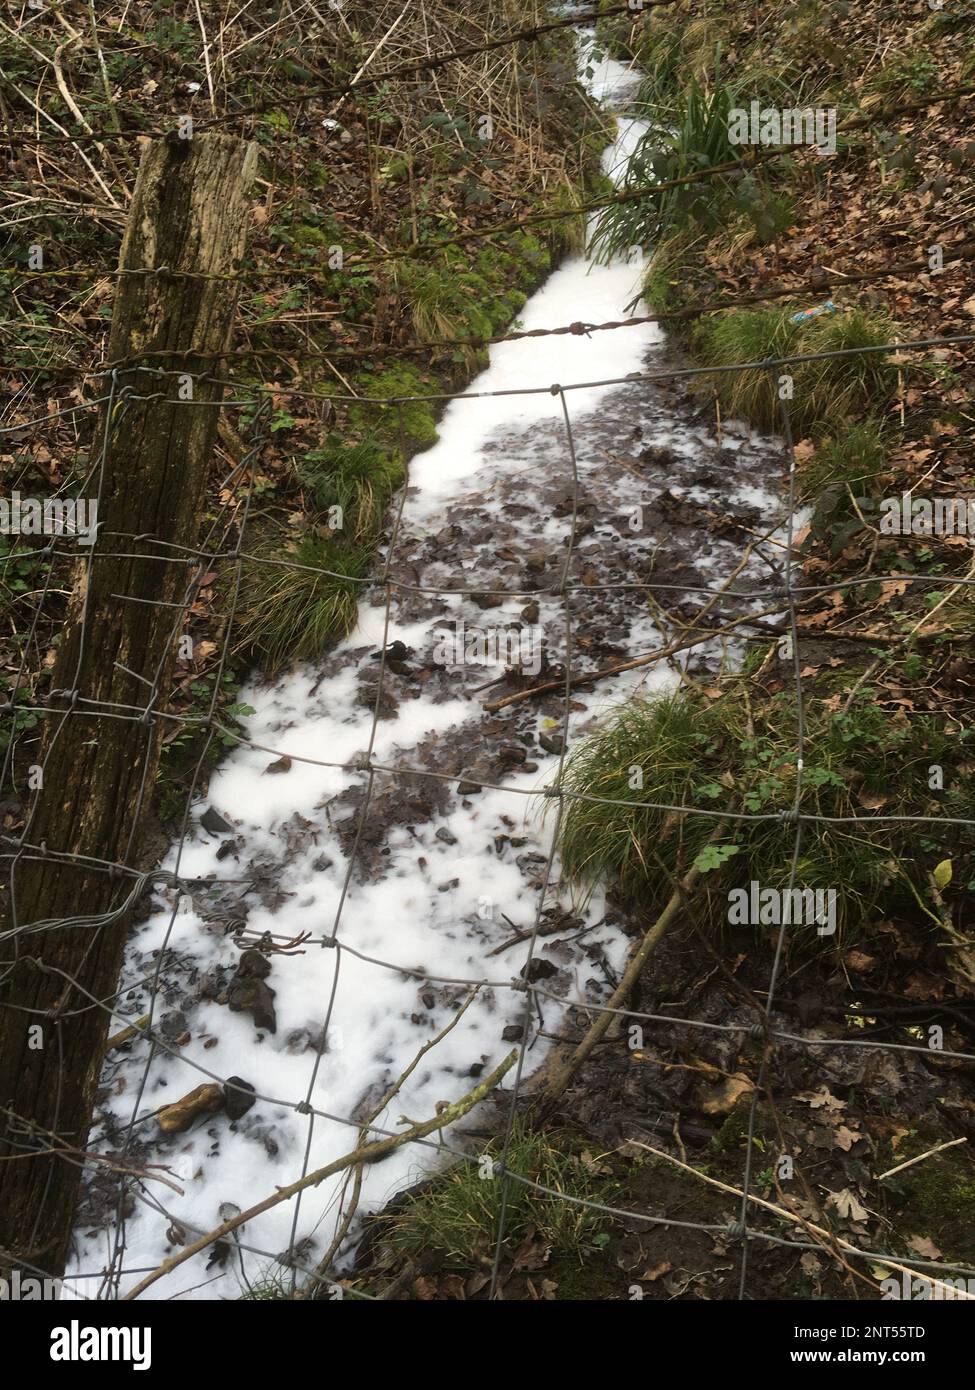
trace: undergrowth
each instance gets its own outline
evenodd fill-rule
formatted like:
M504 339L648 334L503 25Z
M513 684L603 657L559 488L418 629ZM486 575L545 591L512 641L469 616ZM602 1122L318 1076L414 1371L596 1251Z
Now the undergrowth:
M631 902L663 904L675 881L696 863L706 870L698 913L713 928L727 918L727 886L746 886L753 880L773 889L789 887L796 826L778 813L795 809L799 732L794 693L787 688L765 701L750 733L742 722L744 691L735 687L720 700L687 691L623 704L569 758L563 783L569 795L560 830L560 849L565 875L585 893L606 880ZM881 905L923 900L927 892L924 868L944 859L945 847L915 827L870 820L866 807L896 815L963 815L970 806L967 793L950 790L931 796L929 768L963 759L973 742L968 728L947 729L931 718L893 721L865 685L848 705L826 692L807 703L798 809L805 814L860 819L857 824L811 824L802 835L795 882L798 888L838 889L837 938L847 940L869 927ZM969 849L949 826L938 830L962 845L966 864ZM766 820L742 820L741 813L771 817Z

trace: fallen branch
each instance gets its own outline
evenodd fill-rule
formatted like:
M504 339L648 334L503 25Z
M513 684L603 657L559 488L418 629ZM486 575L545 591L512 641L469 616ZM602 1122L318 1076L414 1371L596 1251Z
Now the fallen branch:
M363 1163L355 1164L352 1197L325 1254L316 1266L308 1284L292 1293L295 1301L316 1297L319 1286L327 1281L327 1275L333 1260L347 1235L357 1210L361 1192ZM423 1044L411 1062L400 1076L387 1090L379 1102L366 1117L359 1129L357 1142L361 1145L365 1143L370 1125L393 1100L425 1055L455 1028L477 995L480 987L475 987L459 1010L440 1032ZM342 1201L348 1184L348 1175L343 1186Z
M218 1226L161 1264L119 1300L132 1301L158 1280L189 1259L248 1221L295 1196L300 1192L353 1165L377 1162L404 1145L442 1129L464 1116L487 1096L514 1065L519 1052L515 1048L487 1078L460 1100L444 1105L434 1117L414 1125L403 1133L364 1145L291 1184Z
M596 1021L568 1060L556 1070L546 1085L542 1099L543 1109L553 1104L576 1072L608 1031L617 1014L607 1010L618 1010L624 1007L649 957L684 906L685 897L696 885L702 872L693 866L678 884L663 910L647 933L638 949L631 959L617 988L605 1005ZM709 840L710 844L722 831L725 824L723 820L718 822Z

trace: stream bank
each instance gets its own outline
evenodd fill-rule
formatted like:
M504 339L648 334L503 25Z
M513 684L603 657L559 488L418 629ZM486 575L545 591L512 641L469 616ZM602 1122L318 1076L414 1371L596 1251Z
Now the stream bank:
M570 598L574 670L595 669L610 657L650 651L661 639L637 587L648 578L710 590L741 558L741 536L767 523L776 501L780 446L732 423L718 437L708 413L679 386L638 381L566 391L578 470L575 500L560 401L549 392L499 397L488 393L557 382L600 381L667 369L672 360L659 332L648 326L581 338L500 344L468 396L447 406L436 446L415 458L389 573L402 588L362 601L355 630L320 664L247 688L246 740L215 772L185 842L163 864L200 885L191 895L159 894L157 910L131 935L122 1000L134 1017L147 1010L146 978L160 973L153 1021L169 1053L132 1041L109 1054L93 1146L166 1166L184 1191L162 1195L165 1214L138 1203L126 1208L126 1263L150 1266L217 1221L227 1205L242 1207L349 1148L348 1125L302 1118L287 1104L302 1101L353 1121L366 1116L422 1045L444 1027L467 990L436 978L489 979L459 1024L409 1079L381 1124L424 1113L464 1091L521 1036L522 998L508 987L528 956L524 935L540 910L547 930L536 963L553 995L596 1000L611 988L628 953L627 921L597 894L583 906L558 893L558 865L541 906L552 825L539 818L539 796L558 768L564 701L529 702L485 719L479 688L505 671L489 664L445 666L436 657L445 632L530 628L539 669L556 670L566 662L564 615L553 593L576 515L572 567L582 588ZM616 317L632 295L642 266L626 262L594 267L576 256L556 270L523 311L525 327ZM308 1265L328 1246L338 1187L305 1198L294 1235L295 1208L280 1206L243 1232L244 1243ZM192 1065L241 1079L261 1097L236 1118L217 1113L167 1137L153 1115L206 1079ZM192 1260L158 1285L163 1296L236 1296L242 1267L251 1283L274 1261L226 1252L206 1270ZM568 740L628 690L661 688L678 677L653 666L577 691L569 710ZM83 1268L115 1215L116 1184L105 1174L94 1178L79 1216L78 1247ZM414 1179L421 1157L402 1150L365 1174L362 1208L375 1208ZM436 773L434 777L374 773L366 808L366 776L344 770L367 750L382 647L387 647L372 762ZM592 73L596 92L625 100L627 74L609 60ZM637 131L624 120L605 167L616 175ZM530 1068L540 1061L549 1042L539 1035L525 1040ZM345 954L320 949L336 926ZM554 1005L542 1031L559 1027Z

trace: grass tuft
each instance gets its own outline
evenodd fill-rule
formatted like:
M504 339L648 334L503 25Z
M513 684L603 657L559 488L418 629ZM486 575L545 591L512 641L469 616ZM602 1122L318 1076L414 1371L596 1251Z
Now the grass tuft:
M778 378L785 373L793 378L793 396L787 403L795 437L835 427L836 420L866 415L883 408L893 397L897 383L897 369L881 351L849 356L787 363L773 373L761 366L702 378L702 386L714 390L726 415L736 416L764 429L777 429L781 423ZM854 309L829 314L798 324L791 321L798 306L729 311L700 321L692 334L697 357L705 366L728 367L737 363L757 363L794 354L814 354L880 347L896 338L894 324L886 317Z
M265 563L260 559L244 561L237 625L238 650L251 652L266 670L277 670L287 662L312 660L320 655L329 642L345 636L355 624L360 586L355 580L365 577L371 553L368 548L350 549L332 537L303 536L288 556L268 555L268 559L286 558L301 569Z
M369 440L345 446L337 435L331 435L322 449L309 451L297 464L298 478L318 510L332 514L335 507L342 510L335 517L339 528L354 546L376 538L388 503L405 478L405 468L396 453Z
M468 1271L491 1266L500 1218L505 1184L497 1177L483 1178L479 1163L462 1161L431 1181L399 1211L381 1221L388 1222L387 1243L394 1249L413 1256L429 1251L442 1257L448 1267ZM529 1236L561 1258L572 1256L581 1264L587 1252L599 1247L594 1241L607 1220L601 1214L537 1191L513 1179L507 1186L505 1240L513 1249ZM607 1203L612 1183L597 1174L564 1142L566 1137L531 1131L520 1125L515 1129L507 1159L507 1169L566 1196ZM484 1151L493 1158L500 1157L501 1147L497 1141Z
M624 704L567 760L565 790L605 799L613 804L568 797L559 844L565 875L585 893L608 881L631 903L660 907L672 891L674 877L684 874L709 842L718 818L649 807L644 802L728 812L729 821L704 860L715 866L702 880L700 919L715 928L727 919L727 890L753 881L777 890L789 886L796 825L778 820L735 822L736 813L771 814L795 805L798 726L793 692L787 689L767 701L753 737L742 726L743 695L736 690L715 701L688 691ZM967 730L951 737L930 718L897 723L877 704L875 692L865 686L844 713L838 698L810 699L805 712L805 745L800 810L811 815L868 817L866 807L889 814L960 815L961 793L930 793L928 779L930 765L957 763L971 741ZM909 901L925 893L924 848L942 860L943 849L928 842L916 826L862 823L804 825L795 886L837 890L837 939L847 939L865 926L881 901Z

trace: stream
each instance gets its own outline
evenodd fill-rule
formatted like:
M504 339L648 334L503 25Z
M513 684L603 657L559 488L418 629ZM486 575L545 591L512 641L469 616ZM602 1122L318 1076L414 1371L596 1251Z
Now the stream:
M451 1022L469 989L443 980L490 980L447 1036L426 1054L375 1123L391 1131L466 1093L520 1042L525 996L506 986L525 966L532 927L541 913L532 975L560 1000L599 1002L614 988L631 947L624 920L598 892L582 903L561 887L558 858L545 885L553 818L538 795L557 775L566 701L558 691L490 713L483 704L565 670L567 617L559 586L575 517L569 584L573 673L651 652L663 639L639 582L668 584L659 601L685 621L738 562L752 531L763 532L780 515L781 444L731 420L717 428L712 405L676 380L566 389L578 475L576 492L561 397L548 391L509 396L490 393L661 372L682 364L654 324L592 334L507 342L492 348L488 367L442 415L438 444L414 459L389 574L401 587L365 589L355 630L318 664L244 689L246 738L213 773L181 848L174 846L161 866L213 885L186 897L162 888L130 938L114 1030L148 1011L171 1053L138 1040L108 1054L90 1148L161 1168L178 1191L148 1177L125 1200L119 1293L201 1232L357 1146L356 1126L295 1111L298 1101L347 1120L367 1117L424 1046ZM190 1259L153 1287L151 1297L237 1298L290 1249L310 1268L330 1245L340 1209L340 1176L246 1224L234 1243ZM551 274L521 313L526 329L617 319L638 291L644 264L638 257L601 266L575 256ZM95 1168L87 1179L64 1296L107 1296L99 1271L110 1263L117 1236L117 1179ZM595 719L626 697L673 687L677 670L663 661L573 691L568 724L569 748ZM262 1097L236 1120L223 1111L198 1117L184 1133L161 1133L154 1114L212 1077L240 1077ZM436 1148L407 1145L365 1171L359 1213L374 1211L441 1163ZM603 59L587 80L593 94L617 110L634 94L639 74ZM545 997L524 1042L526 1076L542 1061L567 1011ZM292 954L270 954L267 978L238 974L240 929L251 947L267 933L277 946L309 934ZM387 648L372 763L441 773L440 777L374 772L342 770L368 750L383 645ZM618 180L644 126L623 116L603 167ZM716 643L685 658L692 672L737 655ZM742 576L747 586L769 578L768 563L756 558ZM581 71L589 61L589 39L580 36ZM513 659L526 676L504 682ZM342 952L320 945L336 931ZM159 970L154 1002L146 982Z

